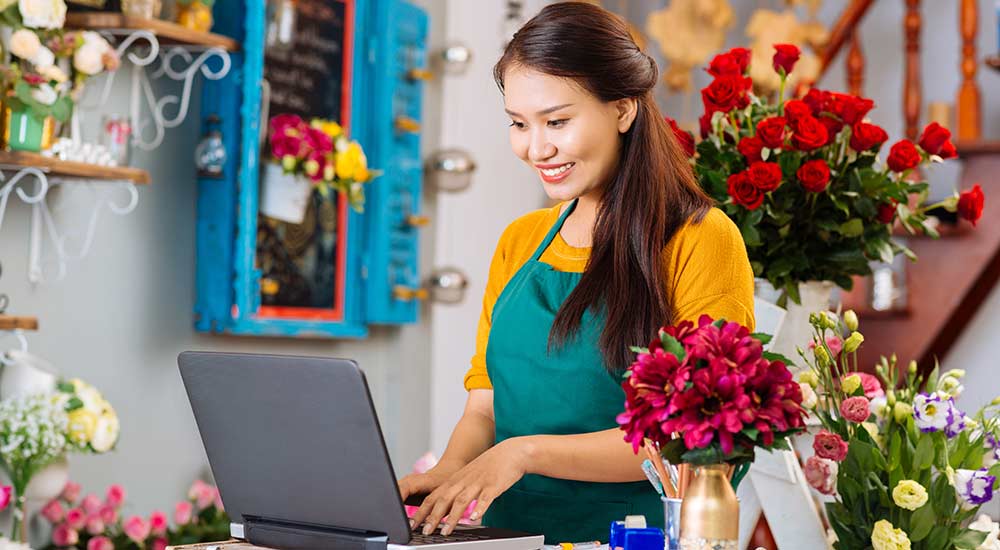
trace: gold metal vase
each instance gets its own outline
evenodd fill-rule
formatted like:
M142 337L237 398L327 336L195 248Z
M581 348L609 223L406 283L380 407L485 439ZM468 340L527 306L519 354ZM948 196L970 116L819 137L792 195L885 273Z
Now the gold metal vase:
M737 550L739 533L739 505L734 491L728 478L728 468L726 464L715 464L695 467L694 478L685 493L681 509L680 530L680 550Z

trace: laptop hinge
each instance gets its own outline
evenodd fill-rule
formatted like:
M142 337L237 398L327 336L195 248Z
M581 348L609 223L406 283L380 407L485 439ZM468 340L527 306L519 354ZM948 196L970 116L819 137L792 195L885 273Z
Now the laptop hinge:
M254 545L287 550L326 550L330 549L359 550L386 550L388 542L388 535L379 533L347 530L263 519L243 517L244 539Z

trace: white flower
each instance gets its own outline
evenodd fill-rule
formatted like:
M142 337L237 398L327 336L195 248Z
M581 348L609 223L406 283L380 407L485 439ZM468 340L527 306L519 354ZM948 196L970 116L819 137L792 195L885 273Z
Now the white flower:
M802 407L806 409L813 409L817 404L818 398L812 387L807 383L800 383L799 384L802 394Z
M31 96L33 99L46 106L54 104L58 98L58 94L52 86L46 83L41 84L31 92Z
M18 4L24 25L31 28L58 29L63 26L67 9L64 0L19 0Z
M8 467L8 471L23 471L44 466L63 455L67 446L66 436L68 421L66 414L53 400L51 394L38 394L34 395L10 398L0 403L0 457Z
M53 52L45 46L40 46L35 55L30 59L31 63L38 69L44 69L52 66L55 62L55 57Z
M887 397L883 395L870 399L869 404L869 409L872 414L875 415L878 421L883 421L886 419L888 410L887 401Z
M39 74L49 80L59 83L65 82L68 78L64 71L54 64L39 70Z
M96 452L101 453L107 452L113 448L118 439L120 428L119 422L116 415L113 413L102 415L98 420L93 439L91 441L91 446Z
M0 537L0 550L32 550L29 545L13 541L4 537Z
M913 402L915 426L924 432L944 431L956 422L956 413L960 414L955 408L952 401L937 394L917 394Z
M85 42L82 46L77 49L73 57L73 66L79 71L87 75L92 76L101 72L104 68L103 55L106 47L96 42Z
M10 52L17 57L28 60L33 59L38 51L42 46L39 38L33 31L26 29L19 29L12 34L10 40Z
M943 376L938 383L938 389L939 393L943 393L948 396L958 398L964 390L964 387L956 376Z
M996 480L995 476L989 475L986 469L975 470L959 469L955 471L954 485L961 502L962 507L966 509L975 506L979 506L992 500L993 492L993 485Z
M975 521L969 524L968 528L978 531L988 533L987 537L977 550L1000 550L1000 540L997 539L1000 537L1000 526L995 522L986 514L981 514Z

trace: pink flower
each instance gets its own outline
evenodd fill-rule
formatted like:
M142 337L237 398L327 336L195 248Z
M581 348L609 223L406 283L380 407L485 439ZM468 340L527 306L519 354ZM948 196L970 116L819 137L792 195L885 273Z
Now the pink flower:
M297 158L302 154L303 144L303 139L297 135L288 135L284 133L274 133L271 138L272 155L276 158L280 159L286 156L292 156Z
M843 460L846 456L848 451L848 444L837 434L822 429L815 437L813 444L813 448L815 452L819 457L839 462Z
M842 339L834 335L827 335L826 340L827 346L833 354L833 358L836 359L839 355L843 348L843 343ZM811 341L808 346L810 351L814 349L817 345L816 341Z
M0 511L4 510L10 503L12 499L12 486L0 486Z
M174 513L174 521L177 526L183 526L189 524L192 518L193 505L188 501L177 502Z
M68 481L64 487L60 497L63 500L68 504L74 504L79 497L81 490L80 484Z
M142 544L150 536L150 526L141 516L130 516L125 522L123 526L123 530L127 537L138 544Z
M30 85L37 86L41 84L46 82L46 79L40 75L36 73L25 73L22 78Z
M86 520L86 531L91 535L99 535L103 533L105 529L105 523L98 514L90 517Z
M865 422L871 414L869 408L869 400L863 396L857 396L848 398L842 401L840 411L844 418L852 422L859 423Z
M98 512L101 519L104 523L109 525L113 524L117 521L118 515L117 509L109 505L103 505Z
M322 154L333 152L333 143L331 137L326 133L319 129L311 127L305 128L305 142L313 151Z
M149 520L151 532L154 536L160 537L164 536L168 527L168 521L166 515L160 511L154 511L150 516Z
M114 550L114 546L112 542L109 538L103 536L99 536L91 539L90 540L87 545L87 550Z
M809 485L821 493L827 495L834 495L836 492L836 484L839 467L838 463L833 461L816 456L812 456L806 462L804 470L804 474Z
M852 375L857 375L861 380L862 387L866 398L871 399L884 396L885 394L880 382L876 376L867 373L854 371L843 374L845 378Z
M151 550L165 550L168 544L168 539L160 537L154 540L151 546Z
M66 514L66 523L73 529L78 531L84 528L88 515L80 508L72 508Z
M213 503L216 508L220 511L224 511L224 507L223 502L221 498L221 493L216 488L215 493L215 497Z
M282 133L288 128L301 128L305 125L301 117L293 114L281 114L274 117L272 117L269 123L272 132L277 133Z
M195 500L199 509L205 509L213 503L216 493L216 489L210 485L201 480L196 480L192 485L188 492L188 499Z
M60 501L56 499L53 499L44 506L41 511L42 516L52 524L56 524L62 521L65 516L65 512Z
M89 514L95 513L99 512L103 505L101 501L97 496L92 494L88 494L83 500L82 504L82 508Z
M65 522L55 527L52 533L52 541L54 545L63 547L72 546L79 542L79 536L78 532L70 527Z
M125 490L121 485L113 484L108 488L105 501L109 505L118 508L122 505L125 499Z

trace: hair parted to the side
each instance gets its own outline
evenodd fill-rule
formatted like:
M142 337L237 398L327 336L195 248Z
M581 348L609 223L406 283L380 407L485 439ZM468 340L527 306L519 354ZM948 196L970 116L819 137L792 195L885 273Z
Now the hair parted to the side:
M611 180L605 183L593 233L591 256L579 283L558 311L549 336L549 347L566 345L578 331L585 312L604 313L607 318L599 342L607 370L618 373L631 363L630 345L643 345L656 336L658 328L675 320L666 286L663 251L676 232L689 220L699 222L712 205L712 201L699 187L686 156L652 98L659 71L654 60L638 48L622 18L599 7L581 2L565 2L548 5L516 32L494 68L494 78L503 92L505 74L511 67L522 67L553 76L572 78L587 91L604 102L635 97L639 107L632 127L622 135L620 163Z

